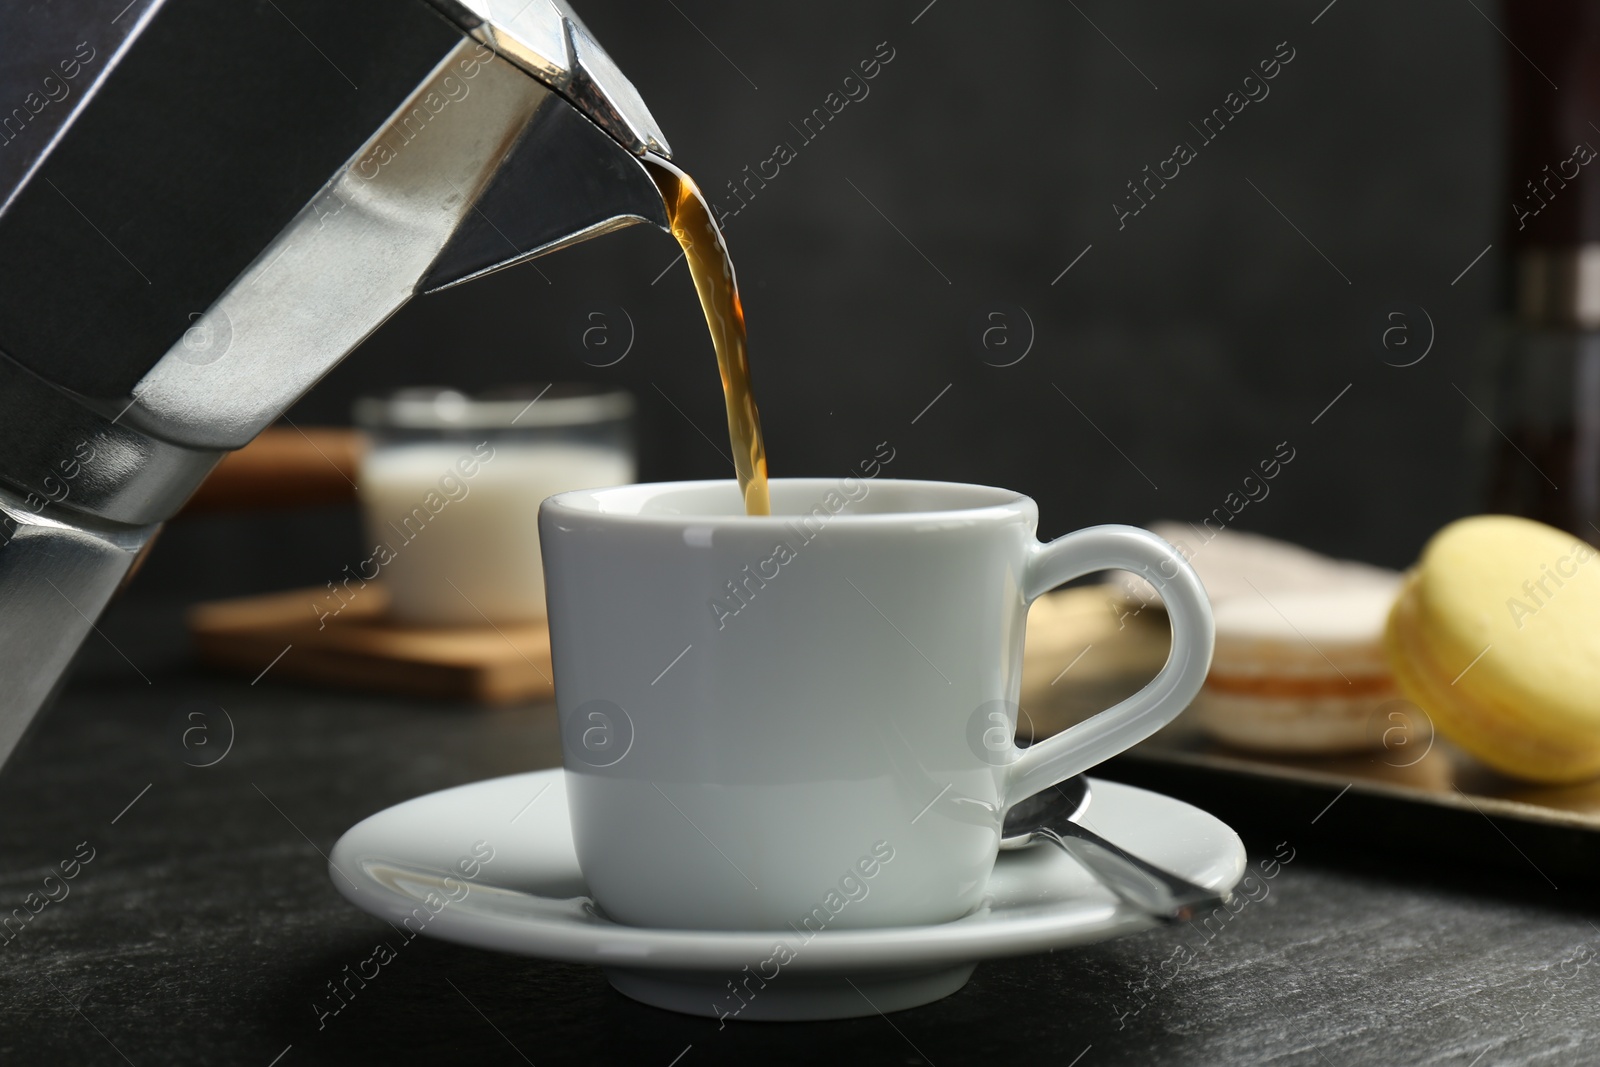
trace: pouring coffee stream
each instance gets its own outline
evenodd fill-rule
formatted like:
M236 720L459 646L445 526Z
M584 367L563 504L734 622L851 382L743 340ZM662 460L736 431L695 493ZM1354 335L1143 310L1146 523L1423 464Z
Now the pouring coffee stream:
M747 515L770 515L766 457L758 410L751 391L744 314L734 270L725 241L698 186L688 174L660 158L646 158L646 167L661 191L671 230L685 253L716 352L724 392L729 434L739 486Z

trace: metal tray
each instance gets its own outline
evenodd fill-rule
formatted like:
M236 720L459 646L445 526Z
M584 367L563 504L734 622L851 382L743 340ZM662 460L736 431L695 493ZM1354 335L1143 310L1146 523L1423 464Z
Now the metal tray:
M1307 845L1327 859L1400 857L1497 866L1549 889L1575 882L1600 882L1600 780L1566 787L1540 786L1500 776L1414 720L1395 720L1403 726L1368 752L1342 756L1304 757L1244 751L1211 740L1183 715L1171 726L1095 771L1101 776L1164 792L1214 812L1259 845ZM1031 657L1024 675L1018 743L1066 728L1137 690L1164 662L1168 645L1166 615L1158 611L1118 617L1115 606L1098 603L1106 594L1076 589L1057 603L1058 624L1047 631L1053 644L1047 656ZM1076 612L1069 621L1062 612L1069 604Z

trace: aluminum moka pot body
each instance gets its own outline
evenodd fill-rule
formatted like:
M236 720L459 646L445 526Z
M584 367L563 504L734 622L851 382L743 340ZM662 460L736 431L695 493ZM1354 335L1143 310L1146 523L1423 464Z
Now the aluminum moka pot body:
M25 0L0 8L0 510L0 762L7 758L54 689L84 636L155 533L225 453L249 442L413 295L445 287L639 221L667 229L664 206L642 160L671 153L644 103L571 10L557 0L489 4L488 0L132 0Z

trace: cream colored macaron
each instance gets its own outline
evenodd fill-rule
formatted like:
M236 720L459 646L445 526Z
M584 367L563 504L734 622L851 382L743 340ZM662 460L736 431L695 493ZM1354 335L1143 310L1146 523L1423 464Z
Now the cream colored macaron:
M1387 648L1397 677L1407 696L1431 715L1438 730L1488 765L1504 773L1540 782L1569 783L1600 775L1600 561L1596 550L1575 536L1527 519L1490 515L1464 519L1447 526L1429 541L1417 566L1410 573L1388 623Z
M1205 730L1219 740L1242 748L1302 754L1357 751L1377 745L1382 731L1371 728L1378 708L1398 695L1382 644L1384 623L1394 598L1397 583L1369 583L1349 590L1308 591L1229 599L1215 607L1216 641L1212 667L1194 712Z

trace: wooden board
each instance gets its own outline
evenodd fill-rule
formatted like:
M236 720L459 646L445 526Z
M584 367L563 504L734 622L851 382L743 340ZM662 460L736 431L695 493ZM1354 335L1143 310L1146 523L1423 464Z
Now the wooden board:
M314 588L195 605L187 620L199 658L209 665L255 678L271 665L269 677L384 693L495 705L553 699L548 631L544 623L443 627L408 627L386 622L387 596L380 582L372 582L358 592L336 616L318 619L330 603L328 590ZM1167 652L1165 615L1149 610L1136 619L1119 613L1115 592L1093 585L1066 590L1041 598L1030 613L1024 666L1023 705L1089 702L1084 711L1099 710L1127 693L1103 691L1126 688L1129 675L1154 675Z
M544 623L422 628L386 622L387 595L380 583L369 583L335 616L317 617L329 602L326 589L307 589L196 605L188 611L188 626L200 659L211 666L255 676L271 665L271 677L386 693L496 705L548 699L553 696L548 631Z
M360 432L346 428L293 426L268 428L242 449L227 453L188 501L180 515L336 506L355 503L359 458L364 446Z

